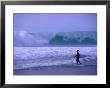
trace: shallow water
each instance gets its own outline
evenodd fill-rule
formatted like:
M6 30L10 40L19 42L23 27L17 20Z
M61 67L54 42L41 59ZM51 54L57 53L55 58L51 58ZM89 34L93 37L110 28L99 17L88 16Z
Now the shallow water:
M76 62L75 57L74 59L74 55L76 54L77 49L78 49L81 55L81 56L80 60L82 64L89 65L97 65L97 51L96 47L14 47L14 69L22 69L34 67L45 66L62 65L75 64Z

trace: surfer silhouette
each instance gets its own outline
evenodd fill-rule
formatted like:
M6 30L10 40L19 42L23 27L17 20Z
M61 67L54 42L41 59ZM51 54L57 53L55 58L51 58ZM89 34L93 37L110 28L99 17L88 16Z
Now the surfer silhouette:
M76 57L76 59L77 65L78 63L81 64L79 59L80 57L79 50L77 50L77 53L75 57Z

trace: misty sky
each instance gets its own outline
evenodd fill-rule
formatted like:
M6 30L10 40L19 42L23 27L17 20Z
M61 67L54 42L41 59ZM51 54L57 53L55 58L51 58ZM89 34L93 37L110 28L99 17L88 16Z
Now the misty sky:
M95 13L81 13L83 14L79 13L80 14L76 13L65 13L67 14L61 13L40 13L42 14L38 13L15 13L14 16L14 30L19 31L37 32L64 32L79 31L96 31L97 29L97 14Z

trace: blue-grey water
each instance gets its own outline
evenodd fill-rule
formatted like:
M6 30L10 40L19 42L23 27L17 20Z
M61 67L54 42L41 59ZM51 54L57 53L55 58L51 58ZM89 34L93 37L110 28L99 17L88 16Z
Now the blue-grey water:
M87 65L97 65L97 48L95 47L14 47L14 69L22 69L34 67L45 66L61 65L76 64L76 60L74 56L76 54L76 50L78 49L81 55L81 56L80 60L82 64Z

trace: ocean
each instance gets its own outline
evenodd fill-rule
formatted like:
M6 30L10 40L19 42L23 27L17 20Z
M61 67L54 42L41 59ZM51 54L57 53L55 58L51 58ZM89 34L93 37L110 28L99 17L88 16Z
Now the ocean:
M25 69L35 67L50 66L56 66L65 65L76 64L76 58L74 57L76 53L77 50L79 50L81 56L80 58L80 62L84 65L97 65L97 47L93 46L95 47L14 47L14 57L13 61L14 65L13 66L14 70L21 69Z

